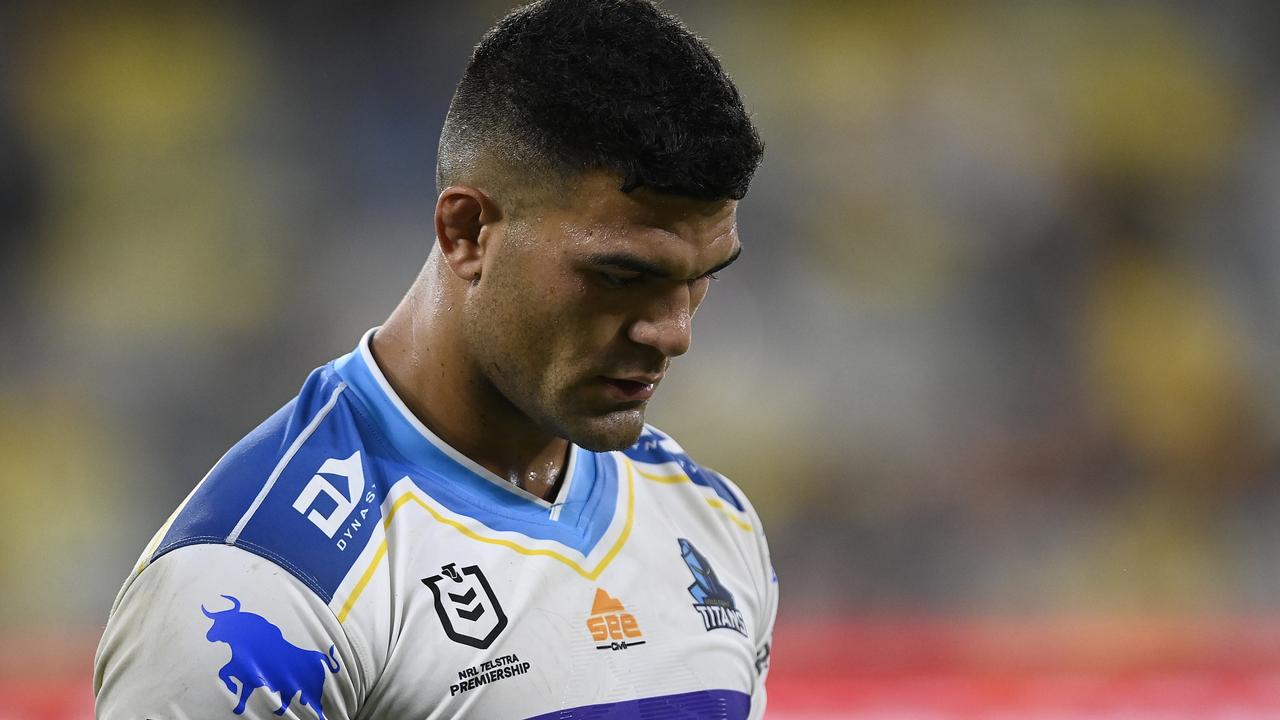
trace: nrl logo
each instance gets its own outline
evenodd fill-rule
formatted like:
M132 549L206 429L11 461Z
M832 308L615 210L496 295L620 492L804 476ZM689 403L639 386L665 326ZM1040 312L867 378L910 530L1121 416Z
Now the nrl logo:
M441 574L421 579L432 591L436 611L446 634L453 641L480 649L487 649L507 625L508 620L482 571L475 564L458 569L454 562L442 566Z

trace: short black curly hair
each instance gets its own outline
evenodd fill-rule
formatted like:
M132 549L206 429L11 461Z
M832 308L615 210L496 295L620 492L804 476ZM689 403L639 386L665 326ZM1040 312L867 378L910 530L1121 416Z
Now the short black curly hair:
M709 201L742 199L763 154L763 144L735 87L708 46L677 20L647 0L542 0L514 9L482 37L453 96L440 141L437 181L441 188L467 180L486 161L496 159L522 183L535 184L564 180L587 171L604 170L620 176L623 193L642 187L662 193Z

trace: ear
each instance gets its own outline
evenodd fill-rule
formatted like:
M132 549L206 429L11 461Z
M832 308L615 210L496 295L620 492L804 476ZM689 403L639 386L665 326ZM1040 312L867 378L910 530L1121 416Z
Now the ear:
M489 233L484 230L500 218L500 212L495 202L482 191L471 186L457 185L445 189L438 198L435 213L436 237L444 259L454 274L467 282L474 282L479 279Z

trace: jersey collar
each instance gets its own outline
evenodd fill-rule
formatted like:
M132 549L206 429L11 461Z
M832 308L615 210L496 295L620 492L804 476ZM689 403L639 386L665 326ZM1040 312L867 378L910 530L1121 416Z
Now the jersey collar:
M332 364L393 450L412 466L408 478L424 492L426 501L440 504L440 511L471 518L495 533L486 542L505 543L508 532L523 536L534 549L525 551L558 556L559 551L548 547L570 548L585 568L592 563L598 573L629 535L633 511L633 485L629 470L625 479L619 474L626 460L622 453L595 453L571 444L565 478L553 502L548 502L503 480L442 440L414 415L392 388L371 354L371 342L377 327L365 333L356 349Z
M581 456L592 454L571 443L565 477L554 501L549 502L524 490L494 474L448 444L422 423L409 409L393 389L372 355L371 348L372 338L379 328L375 327L365 333L356 349L334 362L335 370L363 402L394 448L406 459L420 466L435 468L446 467L483 482L528 503L551 511L571 498L576 485L589 484L590 478L579 477L589 473L590 459Z

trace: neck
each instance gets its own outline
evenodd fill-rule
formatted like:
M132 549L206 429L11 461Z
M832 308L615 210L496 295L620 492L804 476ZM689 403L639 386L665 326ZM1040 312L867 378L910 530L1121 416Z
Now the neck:
M568 460L569 442L539 429L498 392L469 361L453 314L433 311L433 307L450 305L442 299L441 278L432 278L429 266L372 340L372 354L392 388L415 416L444 441L489 471L540 498L551 501L558 489Z

